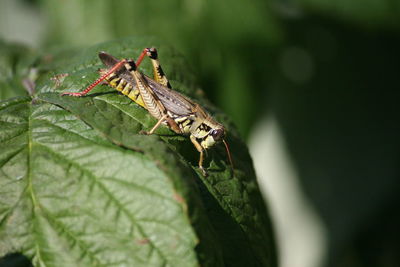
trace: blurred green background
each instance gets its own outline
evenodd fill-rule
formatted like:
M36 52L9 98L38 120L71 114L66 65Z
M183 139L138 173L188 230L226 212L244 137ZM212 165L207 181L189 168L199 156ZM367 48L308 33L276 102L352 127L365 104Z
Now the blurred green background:
M328 248L321 266L397 266L400 261L400 216L399 212L400 198L399 84L400 64L400 0L272 0L268 1L256 0L146 0L63 0L0 0L0 38L8 42L23 43L39 51L49 48L60 49L92 45L103 41L130 36L156 36L182 52L185 56L197 78L198 83L212 102L227 113L235 122L244 138L249 138L255 126L272 117L278 126L288 154L299 178L300 190L304 193L326 228Z

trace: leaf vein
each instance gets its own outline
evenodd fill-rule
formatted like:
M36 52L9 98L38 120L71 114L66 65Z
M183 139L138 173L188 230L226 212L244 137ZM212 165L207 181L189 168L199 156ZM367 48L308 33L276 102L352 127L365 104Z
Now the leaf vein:
M61 154L60 154L48 147L40 143L36 143L42 147L47 148L48 151L63 158L71 165L79 169L94 181L99 187L108 197L119 209L121 211L126 215L137 228L141 234L149 239L149 243L154 250L160 255L162 259L166 260L167 258L158 246L154 242L146 233L143 228L133 214L125 208L123 204L110 192L104 184L100 182L92 172Z

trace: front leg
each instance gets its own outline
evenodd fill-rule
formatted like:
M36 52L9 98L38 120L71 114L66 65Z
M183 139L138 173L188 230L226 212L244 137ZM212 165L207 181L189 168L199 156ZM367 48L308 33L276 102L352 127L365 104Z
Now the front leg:
M198 162L198 164L200 169L205 177L209 175L208 174L206 170L205 170L203 166L204 154L204 150L203 148L198 141L197 141L195 136L191 135L190 134L190 139L193 144L200 154L199 164Z

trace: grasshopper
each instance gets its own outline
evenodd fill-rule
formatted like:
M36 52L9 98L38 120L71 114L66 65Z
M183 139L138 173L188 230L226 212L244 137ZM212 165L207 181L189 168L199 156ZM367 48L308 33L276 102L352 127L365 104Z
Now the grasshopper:
M157 50L154 48L145 48L140 55L136 62L131 59L125 59L119 60L105 52L99 52L99 58L107 68L99 70L100 77L81 92L65 92L61 94L79 97L85 95L100 83L106 83L131 99L144 108L154 117L158 120L149 132L144 132L151 135L161 124L165 124L176 133L181 134L189 135L192 143L200 154L198 165L204 176L208 175L203 166L204 156L205 150L211 147L217 142L221 140L224 144L228 155L229 163L233 166L228 144L224 139L225 129L222 124L215 121L201 106L185 96L172 89L170 84L159 63ZM154 79L147 76L138 70L138 68L145 56L149 57L153 67Z

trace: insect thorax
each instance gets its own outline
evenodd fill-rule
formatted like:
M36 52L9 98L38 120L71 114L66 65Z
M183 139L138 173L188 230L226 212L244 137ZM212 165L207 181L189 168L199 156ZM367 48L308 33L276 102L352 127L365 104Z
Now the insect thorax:
M195 119L195 116L193 115L178 115L173 113L169 111L167 111L168 116L170 116L176 123L180 129L183 134L190 134L191 132L191 128Z

